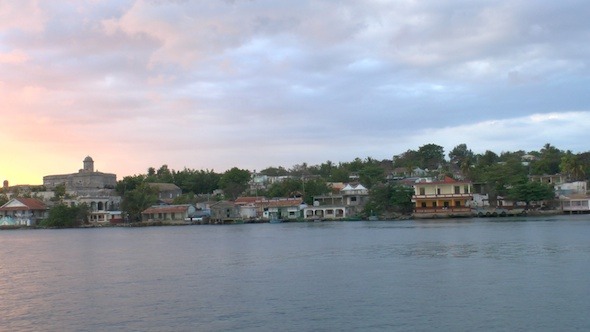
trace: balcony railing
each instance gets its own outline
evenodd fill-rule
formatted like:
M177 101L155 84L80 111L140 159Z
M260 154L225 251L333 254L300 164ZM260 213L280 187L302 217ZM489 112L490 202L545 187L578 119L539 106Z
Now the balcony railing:
M463 213L468 213L472 210L468 207L418 207L416 208L415 209L415 213L438 213L442 214Z
M469 198L473 197L473 195L469 193L463 193L461 194L431 194L417 195L413 195L413 199L428 199L447 198Z

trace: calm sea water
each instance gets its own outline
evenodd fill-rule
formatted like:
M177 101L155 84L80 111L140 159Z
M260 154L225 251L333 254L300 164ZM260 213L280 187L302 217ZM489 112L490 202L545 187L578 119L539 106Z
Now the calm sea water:
M561 216L545 218L426 221L293 223L275 224L55 230L20 230L0 232L0 329L12 331L433 331L557 331L590 330L590 216Z

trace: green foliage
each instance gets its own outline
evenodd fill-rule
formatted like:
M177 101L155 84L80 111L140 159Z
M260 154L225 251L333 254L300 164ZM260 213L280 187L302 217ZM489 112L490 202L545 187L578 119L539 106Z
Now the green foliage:
M363 166L359 172L359 178L360 182L370 190L374 185L379 184L384 182L385 176L383 168L378 165L379 164L367 164Z
M473 152L469 149L468 149L466 144L459 144L453 148L449 154L450 163L454 169L460 170L462 174L468 174L471 167L475 162L475 156Z
M135 175L133 176L125 176L122 180L118 181L116 186L115 189L120 196L124 196L126 193L128 191L136 189L139 186L145 181L146 177L145 175Z
M146 183L142 183L134 189L126 191L121 202L121 210L128 215L130 221L134 222L141 221L141 215L142 211L155 204L158 199L158 192L157 188L150 186Z
M364 209L364 213L367 215L376 214L382 214L386 212L394 212L404 214L408 214L412 212L414 206L411 199L414 192L412 188L405 186L387 184L389 185L380 185L376 186L370 191L369 200Z
M278 167L269 167L260 171L259 174L269 176L285 176L289 174L289 172L284 167L280 166Z
M194 170L185 168L184 170L176 172L177 171L172 171L174 182L178 187L182 189L183 193L206 194L212 193L214 190L218 189L219 182L222 176L210 170Z
M531 174L536 175L555 174L559 173L560 169L561 158L565 153L548 143L543 146L540 152L539 158L531 163Z
M86 221L90 210L87 204L82 204L75 206L70 206L63 204L58 204L50 209L49 212L48 218L44 220L39 225L43 227L56 228L69 228L78 227L82 223Z
M54 201L60 201L65 197L66 193L66 187L64 183L61 183L54 188L54 197L51 199Z
M549 184L543 183L536 181L528 181L523 183L518 184L509 189L508 194L508 198L515 201L525 202L528 208L530 202L537 201L541 201L553 199L555 197L554 188Z
M221 177L219 181L219 187L223 190L225 195L230 199L234 200L248 187L248 183L251 177L249 171L233 167L233 168L225 172Z
M8 202L9 200L9 199L6 193L2 193L1 195L0 193L0 206L2 206Z
M444 153L444 147L434 144L427 144L422 146L418 150L418 154L421 162L420 167L425 169L434 170L441 166L445 164Z
M568 151L562 156L560 164L560 169L561 173L567 175L570 180L575 181L583 180L586 175L586 170L583 163L581 161L581 157L575 155L570 151Z
M181 204L193 204L197 203L197 197L192 193L186 193L188 194L183 194L174 198L172 202L172 204L176 204L174 205Z

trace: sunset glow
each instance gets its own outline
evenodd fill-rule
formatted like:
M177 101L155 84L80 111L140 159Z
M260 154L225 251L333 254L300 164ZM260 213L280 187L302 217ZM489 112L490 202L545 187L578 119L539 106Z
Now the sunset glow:
M288 168L296 164L349 161L357 157L384 159L427 143L443 145L447 151L464 142L474 151L539 150L546 142L564 150L587 151L590 138L590 87L587 13L590 5L582 2L566 5L553 2L449 2L365 1L345 2L259 1L43 1L0 1L0 138L4 144L0 167L0 179L14 184L41 184L43 175L77 172L87 154L94 158L98 170L123 176L144 173L150 167L210 169L220 172L235 166L249 170L281 165Z

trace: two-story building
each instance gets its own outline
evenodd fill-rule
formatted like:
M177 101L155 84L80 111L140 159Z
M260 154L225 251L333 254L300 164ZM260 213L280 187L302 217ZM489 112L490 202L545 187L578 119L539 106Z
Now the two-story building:
M336 194L323 195L314 197L313 206L309 206L304 209L304 215L306 220L321 219L327 219L332 220L349 218L357 216L362 210L369 198L369 190L360 184L353 185L351 184L347 184Z
M457 181L447 176L440 180L419 179L414 185L414 194L411 201L415 203L414 213L414 217L417 218L458 217L468 217L473 215L469 204L473 198L471 181Z

